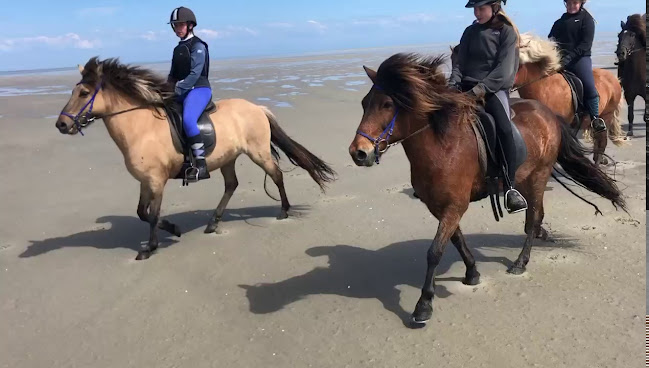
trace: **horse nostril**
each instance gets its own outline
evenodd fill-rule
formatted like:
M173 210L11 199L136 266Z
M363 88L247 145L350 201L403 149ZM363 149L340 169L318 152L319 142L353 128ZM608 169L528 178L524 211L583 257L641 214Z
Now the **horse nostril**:
M360 162L363 161L365 161L367 158L367 153L361 150L357 150L355 153L355 159Z
M56 128L57 128L62 131L67 130L67 128L66 124L62 121L57 121L56 125L55 123Z

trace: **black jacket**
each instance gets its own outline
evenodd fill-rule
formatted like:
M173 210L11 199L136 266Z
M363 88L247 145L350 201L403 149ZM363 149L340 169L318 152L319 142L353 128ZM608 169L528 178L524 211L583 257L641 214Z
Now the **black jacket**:
M575 14L564 13L561 18L555 22L547 38L553 38L558 44L561 50L562 58L562 65L567 65L583 56L591 56L591 50L593 42L595 29L594 18L585 10L583 9Z
M494 25L490 23L482 25L476 22L464 30L459 46L458 61L453 68L448 85L460 87L464 90L472 89L476 95L481 96L487 93L493 93L503 90L512 89L519 64L519 56L517 44L517 34L513 27L507 24Z

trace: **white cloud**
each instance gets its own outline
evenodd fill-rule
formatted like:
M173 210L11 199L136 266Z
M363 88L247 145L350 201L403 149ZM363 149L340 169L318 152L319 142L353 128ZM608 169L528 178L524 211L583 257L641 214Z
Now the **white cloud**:
M83 16L107 16L115 14L119 9L118 7L93 7L91 8L84 8L77 11L78 15Z
M308 20L307 23L314 25L316 28L322 30L327 29L327 26L320 23L314 20Z
M221 38L224 36L223 33L215 30L207 29L200 29L195 31L196 34L201 37L208 39L213 38L211 39L217 38Z
M43 45L47 46L70 47L81 49L92 49L100 46L101 42L98 40L91 40L82 38L81 36L75 33L66 33L68 34L57 36L42 36L28 37L9 39L0 39L0 50L5 52L13 50L21 46L34 46L38 47Z

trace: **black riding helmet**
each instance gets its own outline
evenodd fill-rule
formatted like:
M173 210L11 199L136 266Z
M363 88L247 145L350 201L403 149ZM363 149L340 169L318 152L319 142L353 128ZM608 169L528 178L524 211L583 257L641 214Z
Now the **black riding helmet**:
M173 23L185 23L192 24L195 28L197 25L196 17L191 9L184 7L178 7L172 11L170 18L169 24L171 24L173 29Z
M505 5L507 0L469 0L467 4L464 6L467 8L472 8L496 3L501 2Z

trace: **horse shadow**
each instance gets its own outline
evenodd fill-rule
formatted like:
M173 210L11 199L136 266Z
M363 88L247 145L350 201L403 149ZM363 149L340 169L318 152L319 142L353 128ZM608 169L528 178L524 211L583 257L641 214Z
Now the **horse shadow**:
M124 248L132 250L136 252L140 250L140 245L148 240L149 225L135 216L117 216L111 215L97 218L95 229L81 232L61 237L50 238L38 241L31 241L26 250L20 254L18 258L28 258L38 256L58 249L76 247L92 247L97 249L106 250ZM235 221L243 221L252 226L259 226L251 224L249 220L265 218L275 218L279 213L280 209L276 206L262 206L239 209L226 209L220 226L224 226ZM161 217L179 226L183 234L197 229L206 226L214 210L196 210L177 213ZM158 230L159 248L165 248L179 242L180 239L162 230ZM305 216L308 208L307 206L293 206L289 212L290 215L301 217Z
M398 316L406 327L417 327L410 323L411 313L401 308L399 286L406 285L420 289L423 283L426 269L426 253L431 243L431 240L413 240L391 244L376 251L348 245L320 246L307 249L305 253L312 257L328 256L328 266L316 268L304 274L274 283L263 283L255 285L238 285L245 291L249 304L250 311L255 314L267 314L276 312L293 303L312 295L336 295L350 298L365 299L376 299L382 303L384 309ZM525 235L479 234L464 235L477 263L499 263L508 268L513 262L502 256L488 256L481 250L501 248L521 249ZM455 262L463 262L453 245L449 243L437 271L437 275L444 275ZM572 247L576 245L569 239L562 239L561 244L537 241L535 247ZM436 298L447 298L453 294L442 284L436 283ZM446 281L461 282L461 277L436 277L436 281Z

